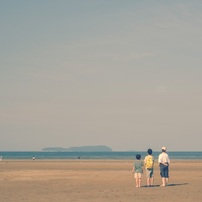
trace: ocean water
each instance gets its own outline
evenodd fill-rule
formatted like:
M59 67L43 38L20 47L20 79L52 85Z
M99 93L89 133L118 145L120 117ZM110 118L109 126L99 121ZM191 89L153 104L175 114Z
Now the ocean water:
M109 159L116 160L126 159L130 160L135 159L136 154L141 154L143 160L143 158L148 154L145 152L140 151L142 152L137 151L131 152L120 152L116 151L110 152L47 152L33 151L25 152L27 151L19 152L9 152L1 151L0 155L4 161L4 159L13 160L18 160L23 159L28 160L33 158L33 155L36 159L47 160L54 160L77 159L105 159ZM170 159L174 159L191 160L191 159L196 160L201 160L202 158L202 152L192 152L188 151L190 152L168 152ZM160 152L153 152L153 156L157 159Z

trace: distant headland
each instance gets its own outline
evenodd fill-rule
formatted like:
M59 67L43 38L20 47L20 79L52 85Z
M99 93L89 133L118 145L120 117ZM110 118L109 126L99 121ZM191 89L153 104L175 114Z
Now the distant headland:
M42 149L42 151L53 152L112 152L112 149L110 147L103 145L97 145L95 146L87 146L71 147L67 148L59 147L47 147Z

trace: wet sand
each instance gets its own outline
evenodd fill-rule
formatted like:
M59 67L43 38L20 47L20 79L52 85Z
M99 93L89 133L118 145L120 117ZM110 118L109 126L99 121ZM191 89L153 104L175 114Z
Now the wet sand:
M0 201L3 202L60 202L114 202L132 202L136 201L140 202L144 201L169 202L167 201L178 202L191 202L189 201L200 202L202 199L202 193L201 189L202 179L202 160L194 161L179 161L175 160L170 167L170 184L166 187L160 187L161 181L158 165L155 163L155 178L154 187L146 188L146 179L144 173L142 179L142 188L135 188L135 180L131 171L134 162L130 160L72 160L60 161L62 160L46 161L39 160L31 161L6 161L4 160L0 162Z

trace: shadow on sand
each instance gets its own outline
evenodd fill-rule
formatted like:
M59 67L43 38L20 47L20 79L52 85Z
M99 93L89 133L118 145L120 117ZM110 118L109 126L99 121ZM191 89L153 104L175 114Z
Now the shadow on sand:
M178 184L169 184L166 186L172 186L170 187L175 186L179 186L188 185L188 183L180 183ZM142 187L148 188L152 187L150 188L155 187L161 187L161 185L153 185L149 187L148 186L144 186Z
M166 186L177 186L188 185L188 183L182 183L178 184L169 184Z

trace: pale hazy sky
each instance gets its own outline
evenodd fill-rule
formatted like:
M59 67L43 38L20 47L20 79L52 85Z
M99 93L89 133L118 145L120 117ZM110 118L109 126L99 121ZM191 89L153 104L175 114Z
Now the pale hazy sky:
M163 145L167 146L169 150L202 150L202 0L196 0L37 0L0 0L0 151L40 150L44 147L53 146L65 147L91 145L106 145L115 150L146 150L149 146L154 150L160 150Z

